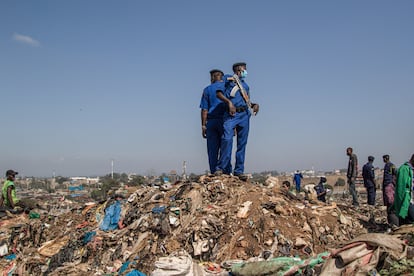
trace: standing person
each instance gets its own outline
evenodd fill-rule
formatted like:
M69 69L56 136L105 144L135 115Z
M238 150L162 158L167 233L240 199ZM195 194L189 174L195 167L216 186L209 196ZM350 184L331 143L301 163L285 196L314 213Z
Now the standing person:
M390 160L390 156L387 154L383 156L383 161L385 164L384 166L383 183L382 187L384 204L387 208L387 219L390 226L398 225L398 221L394 212L392 206L394 202L394 198L396 178L396 168L394 164Z
M223 125L224 131L221 142L221 153L219 162L217 168L217 175L226 172L226 168L231 162L232 146L234 133L236 132L237 139L236 162L235 161L234 175L239 177L242 180L247 180L247 177L244 173L245 152L248 138L250 115L251 117L250 108L254 109L252 110L255 115L259 110L259 104L250 104L250 96L249 87L245 81L247 74L247 67L246 63L243 62L239 63L235 63L232 68L234 73L233 77L225 78L226 82L225 89L224 91L217 91L217 97L223 101L227 106L223 119L224 120Z
M296 190L299 194L300 191L301 185L301 179L303 179L303 175L298 171L300 170L297 170L294 175L293 180L295 184Z
M414 222L414 206L412 202L413 186L414 185L413 180L414 158L414 153L410 160L402 165L397 172L397 177L395 191L394 201L393 208L395 211L396 215L400 218L400 222L405 223L410 223Z
M363 166L362 173L364 184L365 189L366 187L367 195L367 204L370 205L375 205L376 187L375 177L375 173L374 171L375 169L373 165L374 158L373 156L369 156L368 158L368 162Z
M351 193L353 201L352 205L355 206L359 206L357 193L356 190L355 183L358 172L358 162L356 154L353 153L353 149L349 146L346 150L346 153L349 158L347 174L347 180L349 187L350 195Z
M217 98L216 93L217 90L224 91L224 83L223 79L224 73L220 70L214 69L210 71L211 84L204 89L200 103L201 113L202 136L207 140L207 150L209 162L210 173L214 174L216 170L217 164L219 157L221 141L221 137L223 133L223 116L225 109L225 104L221 100Z

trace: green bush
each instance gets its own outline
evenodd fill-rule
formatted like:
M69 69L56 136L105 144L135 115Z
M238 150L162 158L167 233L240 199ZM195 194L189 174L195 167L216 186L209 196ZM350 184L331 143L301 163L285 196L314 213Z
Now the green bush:
M344 179L342 178L338 178L335 184L335 186L345 186L345 182L346 183Z

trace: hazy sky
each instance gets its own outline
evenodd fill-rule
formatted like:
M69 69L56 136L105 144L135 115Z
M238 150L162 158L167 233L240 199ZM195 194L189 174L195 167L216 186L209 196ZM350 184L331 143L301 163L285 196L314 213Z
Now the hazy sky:
M246 157L246 172L269 170L280 171L302 169L330 170L347 166L346 147L353 146L362 166L368 155L376 156L375 165L383 167L381 156L387 152L398 166L414 153L414 35L414 1L330 1L62 1L5 1L0 1L0 113L1 133L0 170L14 169L27 176L72 175L100 175L110 172L110 160L114 159L115 171L136 173L181 171L182 162L186 159L188 172L200 173L208 168L206 142L201 135L199 102L203 88L209 84L209 70L219 68L229 74L233 62L247 61L252 101L260 103L261 113L252 118Z

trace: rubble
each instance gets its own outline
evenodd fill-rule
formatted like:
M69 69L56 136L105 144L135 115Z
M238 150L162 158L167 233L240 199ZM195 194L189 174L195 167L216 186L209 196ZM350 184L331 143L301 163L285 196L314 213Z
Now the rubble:
M336 195L327 204L314 200L301 193L295 194L282 188L276 178L271 178L263 185L241 181L237 177L203 175L198 182L181 182L160 188L142 186L123 199L110 198L104 202L75 202L58 199L48 203L48 208L33 210L39 216L20 214L11 218L6 216L0 220L0 261L3 275L12 272L21 275L176 275L227 275L229 270L235 275L271 275L266 273L281 273L319 275L331 259L338 255L335 250L369 233L384 233L386 229L386 214L383 208L373 209L363 205L356 209L350 205L349 199ZM413 238L413 228L404 232L400 229L391 235L383 235L398 240ZM397 266L407 255L394 255L387 269ZM388 254L391 249L384 248Z

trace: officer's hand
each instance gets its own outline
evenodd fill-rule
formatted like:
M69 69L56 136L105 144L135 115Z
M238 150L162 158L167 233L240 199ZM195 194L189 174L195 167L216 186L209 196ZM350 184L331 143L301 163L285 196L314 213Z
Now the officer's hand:
M203 138L207 138L206 131L206 126L202 126L202 136Z
M259 104L252 104L252 108L255 116L259 111Z
M228 106L229 108L229 113L232 117L233 116L236 114L236 108L233 104L232 102L229 102Z

